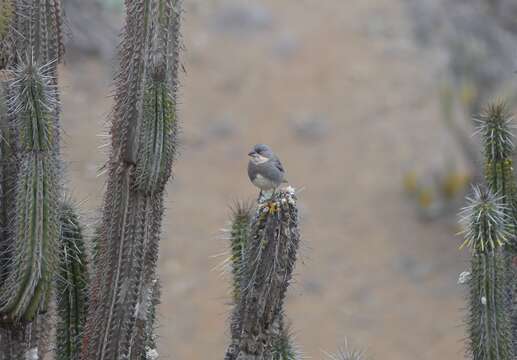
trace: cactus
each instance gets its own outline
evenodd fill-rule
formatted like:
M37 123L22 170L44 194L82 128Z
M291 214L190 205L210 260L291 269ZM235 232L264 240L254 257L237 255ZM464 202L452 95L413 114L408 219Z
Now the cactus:
M74 205L70 199L65 199L61 206L60 213L60 266L56 283L57 312L58 318L56 334L56 359L61 360L79 359L81 338L86 316L88 275L86 247L82 228Z
M13 53L13 47L11 35L12 35L12 25L14 17L14 4L13 0L0 0L0 70L3 70L8 64L11 61Z
M487 108L477 120L478 126L477 133L480 134L483 146L485 161L485 175L487 183L491 190L499 195L504 196L504 200L508 206L508 210L515 216L516 187L513 175L512 154L514 149L513 136L511 129L511 125L512 117L504 103L496 103L488 106Z
M181 0L150 0L126 1L127 21L121 47L121 68L116 80L116 100L112 130L112 151L108 164L109 176L103 211L103 218L96 237L94 264L94 282L90 285L81 225L73 207L68 200L62 203L60 177L62 172L59 154L59 98L57 90L57 64L63 59L62 25L60 0L5 0L0 2L0 296L0 359L42 356L45 340L39 329L51 319L45 312L53 291L55 271L59 269L56 283L57 324L56 353L58 359L120 358L144 359L156 357L155 329L156 307L159 302L159 284L155 273L165 185L170 177L177 146L176 94L180 44L179 32Z
M501 102L489 105L478 119L478 133L480 134L483 146L485 161L485 179L492 192L501 196L511 223L511 231L513 235L505 246L503 251L506 263L502 266L510 273L504 279L507 293L511 294L512 320L512 331L513 341L515 345L514 352L517 351L517 284L515 280L517 269L515 259L517 255L517 189L513 172L512 156L514 151L514 136L512 132L512 126L513 117L505 103Z
M64 50L62 30L62 21L60 0L17 0L15 10L15 19L14 26L16 29L15 42L16 48L20 53L18 57L33 57L40 64L53 63L53 75L56 76L56 64L63 60ZM18 63L19 59L15 62Z
M240 287L238 301L235 305L232 316L231 331L232 339L226 353L225 359L229 360L238 359L272 359L275 351L275 345L282 345L281 338L284 334L283 329L283 305L297 255L299 240L298 217L295 192L291 187L286 190L277 191L267 202L260 201L250 224L249 233L241 260L242 264Z
M41 336L42 325L40 322L46 323L39 316L38 319L30 323L23 323L11 324L8 328L4 327L0 327L0 360L19 360L38 359L43 358L45 351L46 344L44 343L46 339Z
M13 213L8 215L13 219L7 235L9 246L7 250L11 255L10 261L7 265L7 275L0 289L0 312L14 320L26 319L31 321L39 310L47 304L50 291L50 284L57 260L58 218L58 204L59 184L57 179L59 163L55 150L57 142L53 114L55 110L55 93L46 66L38 67L32 63L17 66L13 80L9 84L11 94L9 98L10 116L13 120L12 128L16 134L16 139L10 146L16 146L16 159L18 167L14 197Z
M11 23L14 11L13 10L13 3L9 0L1 0L0 3L0 41L3 41L7 34L9 29L10 23Z
M303 358L302 353L294 343L293 337L294 337L289 327L290 326L285 326L283 319L284 317L282 313L278 317L277 326L279 327L276 333L276 337L273 342L272 351L272 360L298 360Z
M154 360L158 357L155 328L156 328L157 316L157 307L160 302L160 283L158 279L154 279L151 284L151 286L147 288L147 300L144 304L144 309L140 314L144 315L139 320L140 324L138 326L139 331L142 333L144 348L140 350L142 354L141 359L144 360Z
M163 210L164 187L170 176L176 148L176 98L178 59L180 47L179 28L181 13L181 2L177 0L139 0L126 3L127 17L122 39L120 71L116 80L115 106L111 133L112 149L108 165L109 176L97 249L96 272L92 287L82 354L82 359L95 359L142 358L147 336L143 328L149 296L149 287L155 277L160 227Z
M243 279L243 263L244 251L249 238L249 229L253 211L251 204L247 203L241 203L237 202L232 209L232 214L231 225L229 234L230 246L230 257L232 269L233 282L232 287L233 303L238 304L240 297L240 290Z
M462 222L464 226L465 244L471 251L471 278L469 282L469 310L467 325L469 337L468 344L469 352L474 360L489 359L513 359L510 318L511 312L506 284L506 278L509 274L505 266L505 260L502 250L502 246L510 241L512 235L509 230L511 218L507 212L508 208L504 203L502 198L495 195L488 189L474 187L473 196L468 199L468 204L462 211Z
M336 354L332 354L326 353L328 359L331 360L364 360L365 358L364 354L362 351L351 349L350 348L347 341L346 340L344 346L340 348Z

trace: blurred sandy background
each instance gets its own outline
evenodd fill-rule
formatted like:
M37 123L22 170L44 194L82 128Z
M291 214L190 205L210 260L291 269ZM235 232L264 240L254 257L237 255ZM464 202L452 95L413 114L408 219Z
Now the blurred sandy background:
M254 143L270 143L285 165L291 185L304 190L299 192L303 244L294 282L290 288L287 311L298 341L308 358L324 358L323 350L333 353L346 337L353 346L365 349L371 359L395 360L458 359L463 357L463 291L457 283L458 274L466 269L465 253L458 250L454 212L447 221L423 222L402 190L402 178L407 164L435 162L456 157L458 152L440 120L435 68L440 66L441 56L417 47L403 0L340 0L186 1L183 32L185 47L179 113L182 125L182 151L174 170L175 177L169 186L161 249L160 270L163 292L160 314L160 353L163 359L222 359L228 339L229 279L215 269L228 245L221 237L233 200L255 198L258 192L249 182L245 170L248 150ZM74 195L83 201L91 219L102 202L104 178L96 175L106 157L99 147L111 105L110 86L114 61L95 55L74 55L62 69L64 148ZM120 26L115 17L112 26Z

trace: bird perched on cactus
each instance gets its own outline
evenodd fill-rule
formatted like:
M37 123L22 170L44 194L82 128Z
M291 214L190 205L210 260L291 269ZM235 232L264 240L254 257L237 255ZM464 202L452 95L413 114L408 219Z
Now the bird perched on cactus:
M273 190L273 192L283 183L287 183L285 176L285 171L282 164L279 159L269 146L264 144L256 144L248 154L250 158L248 165L248 174L249 178L254 185L260 189L260 198L264 191L269 191Z

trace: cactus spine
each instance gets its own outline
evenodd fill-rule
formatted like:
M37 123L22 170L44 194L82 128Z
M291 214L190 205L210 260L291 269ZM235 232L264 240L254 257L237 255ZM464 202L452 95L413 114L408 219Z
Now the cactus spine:
M509 230L511 219L507 212L508 208L503 202L502 198L495 195L488 189L473 188L474 196L468 199L468 205L462 210L462 222L464 226L465 243L471 251L471 278L469 282L469 311L467 325L469 335L468 348L473 360L490 359L513 360L513 348L512 348L509 299L506 286L508 273L502 253L502 246L510 241L512 235Z
M283 346L287 341L282 341L282 336L286 334L283 327L283 305L296 260L299 239L298 218L294 189L278 191L269 202L260 202L249 226L249 236L245 243L244 249L241 260L241 277L239 295L232 316L231 331L232 339L225 356L225 360L244 359L283 359L282 355L289 355L290 346Z
M352 349L349 348L348 343L346 340L344 346L340 348L336 354L330 354L326 353L328 359L331 360L364 360L365 358L363 351Z
M68 198L61 204L60 215L60 267L57 280L57 312L58 318L56 340L56 359L61 360L79 359L81 338L86 316L88 281L87 257L82 228L74 206Z
M92 286L87 322L83 344L82 359L116 359L123 358L140 359L145 352L146 340L146 321L148 312L152 282L156 279L155 272L158 254L159 233L163 211L164 187L170 176L176 147L176 97L178 62L180 46L179 29L181 13L181 0L139 0L126 2L127 17L120 48L120 71L116 79L115 105L111 133L112 149L108 165L108 180L96 258L96 274Z

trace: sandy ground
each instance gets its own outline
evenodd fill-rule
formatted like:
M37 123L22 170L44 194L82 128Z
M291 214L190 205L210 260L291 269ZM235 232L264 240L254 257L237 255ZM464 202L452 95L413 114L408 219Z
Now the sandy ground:
M270 16L256 19L255 27L242 32L217 23L218 11L228 2L219 1L207 6L189 5L185 14L184 41L187 49L183 61L187 73L182 75L180 115L182 123L182 154L174 169L175 179L169 184L160 263L163 294L160 312L160 353L164 359L222 359L228 339L229 280L214 269L223 258L213 256L227 249L219 229L225 227L232 201L257 196L245 173L248 148L259 141L270 144L283 160L291 185L304 189L299 194L302 219L303 248L294 283L290 288L287 310L299 343L308 358L323 358L323 350L334 352L346 337L353 345L366 349L371 359L396 360L457 359L463 357L463 291L456 283L458 275L465 267L465 258L458 249L459 238L453 236L455 229L441 222L421 223L401 189L402 172L407 163L436 161L454 151L439 120L436 87L427 57L412 43L408 21L400 0L282 0L265 0L260 3ZM104 179L95 175L106 157L98 147L104 141L100 135L110 109L111 64L90 57L69 62L63 69L64 149L73 195L83 201L89 219L101 203ZM248 6L260 4L242 0Z

